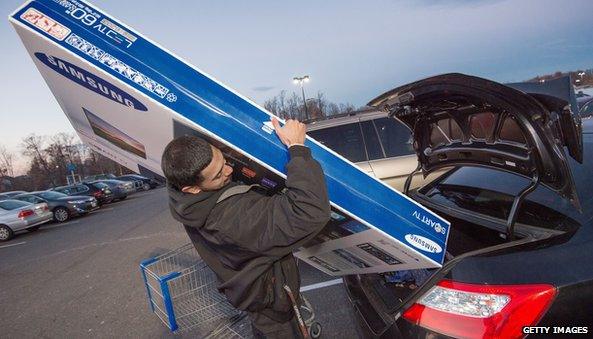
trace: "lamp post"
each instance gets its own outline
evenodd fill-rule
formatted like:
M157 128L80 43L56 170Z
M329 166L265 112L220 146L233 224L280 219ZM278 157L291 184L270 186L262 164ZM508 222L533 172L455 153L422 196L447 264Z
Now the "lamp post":
M295 77L293 78L293 82L296 84L300 84L300 85L302 91L303 101L305 113L305 119L307 120L309 119L306 102L304 88L304 83L305 83L309 81L309 76L307 75L300 77Z

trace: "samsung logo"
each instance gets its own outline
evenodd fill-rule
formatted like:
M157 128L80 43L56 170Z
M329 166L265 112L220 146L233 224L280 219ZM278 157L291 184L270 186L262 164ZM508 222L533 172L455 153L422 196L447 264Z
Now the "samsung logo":
M420 214L420 212L416 211L414 211L411 215L421 222L429 226L434 229L436 233L446 234L446 228L438 222L436 222L428 217Z
M115 86L103 79L79 67L68 62L53 56L47 55L43 53L35 53L35 56L46 65L65 77L94 92L102 96L125 106L142 111L147 111L147 108L139 101L119 88Z
M432 253L438 253L442 252L442 248L438 244L431 240L425 237L413 234L406 234L405 237L406 241L415 247L421 250Z

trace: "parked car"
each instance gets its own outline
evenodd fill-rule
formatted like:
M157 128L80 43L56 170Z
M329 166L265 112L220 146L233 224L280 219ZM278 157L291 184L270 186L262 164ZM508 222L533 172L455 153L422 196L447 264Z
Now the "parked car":
M593 119L581 123L569 77L539 83L503 84L461 74L445 74L401 86L372 100L368 105L384 110L413 130L413 146L424 173L453 166L446 174L409 193L410 197L450 221L445 264L440 268L346 276L344 282L364 334L371 337L392 338L431 338L452 337L475 338L519 338L525 336L523 326L546 326L568 334L575 326L593 328L593 318L589 313L573 311L593 309L593 221Z
M51 190L56 191L72 196L90 196L95 197L100 205L110 203L114 198L110 188L105 184L98 182L92 183L88 183L85 182L67 186L56 187Z
M9 199L14 196L19 194L26 193L25 191L8 191L10 192L6 192L0 193L0 200L5 200Z
M52 218L52 214L46 203L33 204L18 200L7 199L0 201L0 241L6 241L11 239L16 232L23 230L34 231L38 230L41 225L51 220Z
M372 107L368 107L359 111L332 117L326 120L308 122L307 127L307 134L318 141L355 164L367 173L380 179L397 190L402 191L408 175L415 170L418 165L418 161L412 146L412 135L409 129L399 121L389 118L387 113ZM419 186L424 180L419 173L414 176L412 187ZM443 174L444 170L432 173L428 180Z
M116 179L116 176L113 174L110 173L106 174L98 174L94 175L86 176L83 181L88 181L86 182L101 180L112 179Z
M159 186L159 182L153 179L142 176L135 174L130 174L128 175L123 175L116 178L118 180L130 181L134 182L135 186L137 190L148 190L153 189Z
M14 196L13 199L34 203L46 203L53 214L54 221L61 222L67 221L72 217L86 214L99 208L99 204L95 197L83 196L70 196L60 192L52 191L39 191Z
M123 200L127 198L127 196L137 191L136 190L134 183L130 181L127 181L111 179L112 180L103 180L95 181L108 185L112 192L115 200Z

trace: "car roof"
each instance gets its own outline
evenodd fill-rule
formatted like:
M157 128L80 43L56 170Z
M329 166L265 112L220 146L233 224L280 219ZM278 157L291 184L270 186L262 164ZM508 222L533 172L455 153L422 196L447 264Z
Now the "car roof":
M360 110L333 116L327 117L327 119L321 120L311 121L307 123L307 131L313 131L333 127L361 121L372 120L380 118L387 117L387 112L380 111L374 108L366 108L366 107Z

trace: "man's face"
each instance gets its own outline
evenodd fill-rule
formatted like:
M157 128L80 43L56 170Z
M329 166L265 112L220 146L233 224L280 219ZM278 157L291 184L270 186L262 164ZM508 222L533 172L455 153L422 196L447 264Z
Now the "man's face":
M199 189L202 191L211 191L218 190L227 185L231 180L231 175L233 171L232 167L228 165L222 153L218 148L212 146L213 158L207 167L203 169L201 173L204 179L199 185Z

